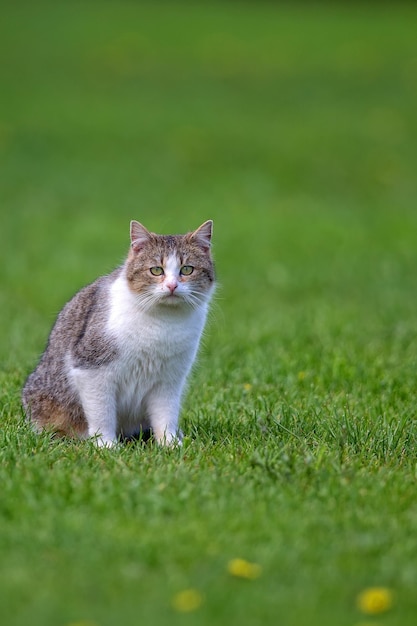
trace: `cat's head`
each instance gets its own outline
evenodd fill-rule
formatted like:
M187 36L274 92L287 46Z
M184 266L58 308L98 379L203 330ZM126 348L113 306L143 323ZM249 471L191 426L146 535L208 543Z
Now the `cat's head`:
M205 222L196 230L183 235L159 235L148 231L143 225L136 221L131 221L130 232L131 245L126 266L126 275L130 289L136 294L139 305L146 310L156 306L197 308L208 302L214 287L214 269L211 253L212 220Z

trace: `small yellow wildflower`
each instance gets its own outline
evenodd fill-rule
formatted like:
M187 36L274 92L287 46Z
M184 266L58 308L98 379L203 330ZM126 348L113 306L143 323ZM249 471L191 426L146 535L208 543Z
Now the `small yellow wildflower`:
M307 375L308 374L304 371L299 371L297 377L300 382L304 381Z
M262 569L260 565L255 563L251 563L243 559L239 558L236 558L229 561L227 568L229 573L233 576L250 580L258 578L261 575Z
M185 613L194 611L198 609L201 605L203 601L203 597L201 593L197 590L193 588L189 588L175 594L172 600L172 606L176 611Z
M392 607L393 601L393 594L391 590L384 587L372 587L366 589L359 594L357 598L357 605L360 611L366 614L373 615L379 614L387 611Z
M248 383L245 383L243 386L245 391L249 392L252 388L252 384Z

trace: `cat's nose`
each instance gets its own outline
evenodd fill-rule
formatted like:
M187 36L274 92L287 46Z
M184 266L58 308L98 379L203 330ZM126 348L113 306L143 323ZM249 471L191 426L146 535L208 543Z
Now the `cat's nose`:
M166 284L171 293L172 294L173 294L175 290L178 286L178 282L176 280L172 280L167 283Z

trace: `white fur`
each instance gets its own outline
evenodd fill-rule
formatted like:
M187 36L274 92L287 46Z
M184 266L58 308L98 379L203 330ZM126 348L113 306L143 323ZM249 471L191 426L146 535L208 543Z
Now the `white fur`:
M71 368L71 378L81 400L88 424L89 436L97 436L99 445L113 445L120 434L127 436L137 433L140 428L152 428L155 438L161 443L169 443L178 438L178 422L181 397L187 375L195 358L207 315L209 295L199 299L198 306L185 306L181 302L181 296L187 292L188 284L180 282L178 262L172 257L166 263L164 281L155 285L155 304L144 308L141 304L141 297L130 289L124 272L115 280L110 289L110 313L107 325L107 332L117 345L118 357L109 364L98 369ZM174 297L166 283L178 280Z

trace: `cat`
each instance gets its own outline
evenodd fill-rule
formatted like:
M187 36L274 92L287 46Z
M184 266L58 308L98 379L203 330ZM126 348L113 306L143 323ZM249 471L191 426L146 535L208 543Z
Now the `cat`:
M196 355L215 284L214 267L211 254L212 220L207 220L196 230L183 235L156 235L135 220L130 223L130 249L125 263L107 276L103 276L79 291L61 310L49 336L46 348L35 370L29 376L22 391L22 401L25 412L37 431L46 429L58 435L84 439L93 436L99 446L111 446L123 439L128 439L150 429L156 441L164 445L182 442L178 426L181 398L186 380Z

